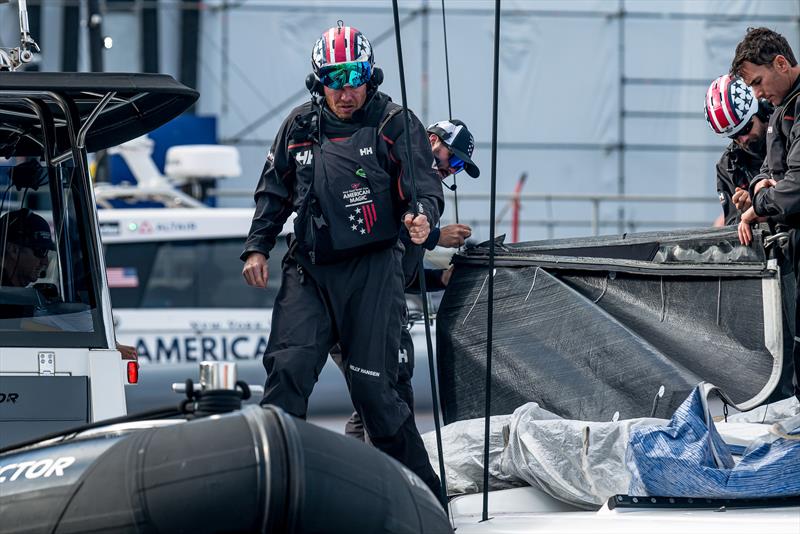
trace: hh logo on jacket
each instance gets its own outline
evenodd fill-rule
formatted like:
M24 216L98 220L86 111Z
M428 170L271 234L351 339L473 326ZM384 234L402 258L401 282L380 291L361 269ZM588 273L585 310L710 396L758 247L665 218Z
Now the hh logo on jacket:
M299 166L309 165L313 159L313 155L312 150L309 149L295 154L295 160Z

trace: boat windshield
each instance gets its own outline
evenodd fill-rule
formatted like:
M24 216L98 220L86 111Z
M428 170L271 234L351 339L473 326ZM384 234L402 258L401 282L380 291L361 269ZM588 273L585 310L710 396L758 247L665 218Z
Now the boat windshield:
M6 346L102 346L103 340L98 293L97 269L92 269L92 243L96 240L89 217L90 207L86 205L85 182L70 161L47 167L38 157L0 158L0 333Z

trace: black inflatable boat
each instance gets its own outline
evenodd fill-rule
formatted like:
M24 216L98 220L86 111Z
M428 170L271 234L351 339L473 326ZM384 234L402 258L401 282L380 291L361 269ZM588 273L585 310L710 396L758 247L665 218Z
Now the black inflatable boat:
M430 533L453 532L444 511L422 481L398 463L372 447L293 418L274 407L249 406L239 411L188 420L158 420L110 425L0 453L0 530L3 534L53 532L156 532L373 533Z

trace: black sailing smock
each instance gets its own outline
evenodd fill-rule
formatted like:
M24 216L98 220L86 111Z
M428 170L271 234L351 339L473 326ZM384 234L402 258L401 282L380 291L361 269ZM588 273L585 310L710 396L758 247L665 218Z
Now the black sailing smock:
M739 224L741 213L736 207L732 200L734 194L737 187L748 191L751 180L760 172L765 156L765 147L757 153L744 149L734 142L731 142L722 155L716 166L717 184L717 190L723 212L725 225Z
M407 466L435 490L437 481L409 407L397 394L398 354L405 311L404 278L401 262L402 248L396 243L402 215L409 210L411 183L406 168L413 166L420 207L434 225L443 206L442 183L431 165L432 157L426 132L417 118L411 115L411 160L407 160L403 119L390 121L382 132L377 132L389 104L388 98L378 93L353 122L338 121L329 112L302 105L285 121L274 144L256 192L257 208L242 258L253 252L268 253L290 211L296 211L296 240L283 260L282 283L274 305L268 347L263 359L268 378L263 402L276 405L298 417L305 417L308 400L333 344L339 341L351 398L374 445Z

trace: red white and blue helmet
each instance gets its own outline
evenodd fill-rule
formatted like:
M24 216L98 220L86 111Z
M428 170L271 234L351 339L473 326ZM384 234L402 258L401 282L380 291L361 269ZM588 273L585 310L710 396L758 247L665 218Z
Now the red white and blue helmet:
M712 130L719 135L730 137L734 136L746 126L759 109L759 102L754 93L753 89L740 78L725 74L712 82L707 91L705 102L705 117Z
M372 46L368 39L356 28L349 26L344 26L342 21L338 21L338 25L325 31L315 44L312 50L311 62L314 73L319 77L321 68L344 63L361 62L367 62L371 70L374 65L374 58Z

